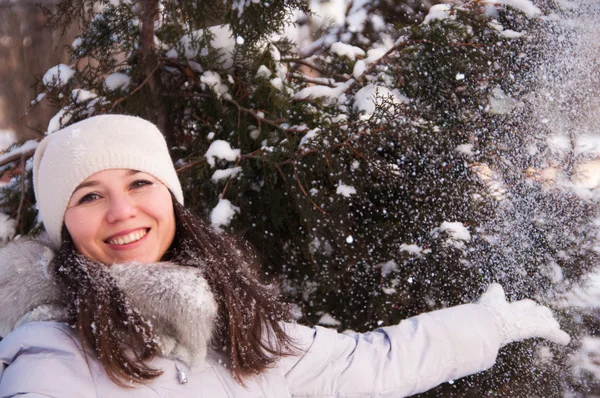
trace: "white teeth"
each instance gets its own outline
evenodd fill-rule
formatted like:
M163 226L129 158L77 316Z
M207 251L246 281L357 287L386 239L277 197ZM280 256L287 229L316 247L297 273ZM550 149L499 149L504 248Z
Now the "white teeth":
M118 245L122 245L134 242L140 239L146 235L147 231L148 230L142 229L144 230L138 230L126 235L115 238L108 241L109 244Z

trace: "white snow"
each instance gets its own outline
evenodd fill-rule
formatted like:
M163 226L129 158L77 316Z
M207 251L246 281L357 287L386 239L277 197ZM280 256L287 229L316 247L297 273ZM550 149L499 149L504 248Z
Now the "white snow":
M381 269L381 273L383 277L387 277L391 272L396 271L398 270L398 266L396 262L392 260L391 260L384 263L376 264L375 267Z
M344 42L336 42L331 45L330 52L337 55L341 57L346 57L352 60L356 59L357 55L358 56L362 57L366 55L365 51L358 47L343 43Z
M222 95L228 93L228 86L222 82L221 77L218 73L210 71L205 71L202 75L200 79L202 83L206 84L217 96L217 98L221 98Z
M341 180L340 180L336 190L336 193L345 197L349 197L352 195L357 193L356 189L352 186L350 186L343 184Z
M319 128L315 128L310 130L304 135L300 141L299 146L299 147L303 147L307 142L316 136L316 135L320 130Z
M282 79L278 77L277 77L270 80L271 85L272 85L279 90L282 91L284 87Z
M211 46L219 51L222 56L221 59L222 65L224 69L230 69L233 65L233 58L232 54L234 50L236 43L232 36L232 32L229 25L225 24L223 25L217 25L209 27L208 29L213 36L211 42ZM188 60L196 57L200 49L193 44L204 34L204 30L200 29L184 36L179 40L184 50L184 55Z
M211 144L205 155L204 155L211 167L215 167L215 159L224 159L230 161L234 161L239 158L241 153L239 149L232 149L228 141L221 140L214 140Z
M83 42L83 39L81 37L77 37L72 43L71 45L72 49L76 50Z
M470 157L474 156L473 149L473 144L460 144L462 145L458 145L455 149L456 152L463 154Z
M596 157L600 157L600 135L583 135L576 138L575 153L579 155L584 155Z
M254 76L267 79L271 77L272 76L272 72L264 65L261 65L257 71L256 75Z
M468 229L464 225L463 223L459 222L450 222L444 221L439 227L441 232L447 232L451 239L455 240L470 241L471 239L471 235Z
M42 79L43 84L47 86L51 86L60 87L64 86L71 78L75 72L72 68L67 65L63 64L59 64L54 66L47 70Z
M362 76L366 69L366 64L364 60L358 60L355 64L353 68L353 78L358 79Z
M342 25L345 20L345 11L347 7L347 0L330 0L325 2L320 0L310 0L310 8L315 14L313 17L315 25L319 26L325 23L333 23L336 25Z
M1 155L0 156L0 162L2 162L7 159L13 156L17 155L21 155L30 151L32 151L36 149L39 144L36 140L28 140L19 147L17 147Z
M15 229L16 221L4 213L0 213L0 241L7 241L13 237L15 233Z
M480 3L485 4L489 4L498 5L498 4L511 6L521 11L527 15L531 17L536 16L541 14L541 10L536 6L534 5L532 1L528 0L485 0Z
M210 180L216 183L219 181L230 177L235 178L242 171L241 167L232 167L234 168L224 169L220 169L215 171L212 176Z
M594 376L596 380L600 379L600 338L596 337L586 336L580 340L581 346L577 352L573 355L572 360L574 367L573 372L577 374L585 372L589 372Z
M362 31L365 24L367 20L368 16L367 9L361 8L355 12L351 12L346 18L346 22L348 25L348 30L351 32L358 32Z
M500 35L507 38L518 38L522 37L526 35L526 32L519 32L512 30L508 29L500 32L499 31L499 35Z
M492 114L496 114L501 115L510 113L514 109L524 106L523 102L516 100L506 95L500 87L495 87L491 92L488 98L489 102L489 107L488 111Z
M452 14L451 16L452 4L438 4L433 6L429 10L428 14L424 20L422 24L428 24L432 21L437 20L443 20L456 18Z
M71 97L76 103L80 103L88 101L97 98L96 94L90 91L84 89L80 89L78 88L71 91Z
M119 89L125 89L129 86L130 82L130 78L127 74L116 72L106 77L104 84L108 90L113 91Z
M344 83L336 83L335 87L333 87L318 85L310 86L303 89L294 94L294 98L299 100L310 98L321 98L325 99L325 102L329 104L337 102L343 102L343 98L342 96L347 89L351 86L355 79L351 79Z
M569 135L550 135L546 138L546 142L551 152L560 155L566 153L571 150L571 143Z
M240 208L232 204L229 200L225 199L220 199L216 207L212 210L210 215L211 225L218 231L222 231L222 227L228 226L235 215L235 214L240 212Z
M403 244L400 246L400 250L411 254L420 255L422 254L423 250L422 248L415 244Z
M47 130L47 135L60 129L71 119L72 115L67 109L63 108L53 116L49 122Z
M563 296L564 297L558 301L558 305L563 308L573 307L578 308L600 308L600 270L597 269L595 272L592 272L588 275L586 280L583 285L574 288Z
M364 120L369 119L375 111L377 106L380 106L386 104L386 100L394 104L405 103L409 101L407 97L403 95L397 90L391 90L386 87L372 84L368 84L363 87L355 94L353 107L361 113L361 118Z
M332 327L336 327L341 325L341 322L332 317L329 313L324 313L320 318L318 322L316 322L320 325L328 326Z

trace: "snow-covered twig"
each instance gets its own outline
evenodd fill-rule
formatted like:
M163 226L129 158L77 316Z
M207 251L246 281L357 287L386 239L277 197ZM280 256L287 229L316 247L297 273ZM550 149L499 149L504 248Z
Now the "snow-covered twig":
M276 122L259 115L256 111L252 110L253 109L246 108L239 104L238 102L231 98L223 98L223 100L232 104L241 112L247 113L251 115L260 123L264 123L269 125L283 132L287 132L287 129L283 128L280 124Z
M144 81L133 90L127 96L117 99L112 106L110 110L114 110L117 105L118 105L125 100L131 97L148 83L151 78L159 67L161 63L157 63L150 73L144 80Z

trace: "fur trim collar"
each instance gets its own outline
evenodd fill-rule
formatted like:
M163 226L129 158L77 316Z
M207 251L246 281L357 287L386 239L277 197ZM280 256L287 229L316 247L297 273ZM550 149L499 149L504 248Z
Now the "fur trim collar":
M217 315L217 304L200 268L184 267L177 264L165 262L150 264L134 263L113 265L107 268L132 306L137 309L144 318L152 323L154 334L158 337L162 356L177 358L190 366L197 366L204 362ZM5 336L21 324L33 321L66 321L66 310L59 303L59 290L53 274L49 269L49 265L54 257L54 251L44 243L37 241L14 242L0 250L0 336Z

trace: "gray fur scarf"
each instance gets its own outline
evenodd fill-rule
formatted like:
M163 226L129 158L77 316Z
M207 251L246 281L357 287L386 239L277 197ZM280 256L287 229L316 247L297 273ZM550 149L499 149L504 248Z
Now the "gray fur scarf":
M193 367L203 363L212 337L213 328L217 315L217 305L209 286L199 269L194 267L185 267L169 262L151 264L133 263L111 265L107 270L111 274L131 305L147 320L151 322L154 333L158 339L162 356L176 358ZM20 325L34 321L65 321L66 313L59 301L59 288L49 267L50 263L54 257L54 250L43 242L30 240L10 244L0 250L0 336L5 336Z

